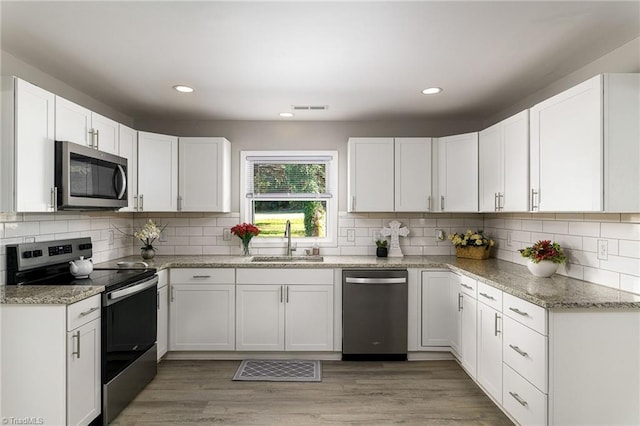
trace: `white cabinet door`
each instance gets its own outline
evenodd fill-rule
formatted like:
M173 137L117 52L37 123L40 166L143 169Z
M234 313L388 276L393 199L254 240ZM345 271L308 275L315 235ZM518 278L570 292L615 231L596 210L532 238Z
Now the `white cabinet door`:
M170 349L175 351L184 350L235 350L235 284L193 284L171 283L170 322Z
M504 192L504 160L503 127L502 123L498 123L480 132L479 133L479 195L480 211L485 212L499 211L499 194ZM526 194L526 187L524 190Z
M119 127L119 149L118 147L119 156L126 158L128 160L127 164L128 190L127 188L128 198L128 206L119 211L137 211L138 205L137 179L138 177L138 158L137 151L138 147L137 134L135 130L120 124Z
M422 284L421 291L422 301L421 324L421 347L445 347L450 346L451 342L452 330L453 324L447 320L451 315L451 306L450 302L451 292L451 272L427 271L422 272Z
M54 184L54 117L55 95L48 92L36 86L19 79L14 80L15 99L14 112L15 172L12 176L8 176L8 187L3 185L3 192L6 187L8 199L5 197L6 211L31 212L49 212L55 209L53 198ZM12 167L7 161L2 166L8 170ZM11 201L10 196L13 192L15 186L15 200ZM3 171L3 180L5 175Z
M439 160L439 180L438 184L440 199L438 203L439 211L458 212L478 212L478 132L464 134L446 137L438 138Z
M461 293L460 307L461 305L460 318L460 361L462 365L472 377L476 377L477 371L477 318L476 314L478 305L477 300L464 293Z
M348 145L348 212L394 212L394 184L393 177L394 159L394 138L349 138Z
M334 315L333 296L333 285L287 285L284 290L285 294L285 351L328 351L333 350L333 319Z
M94 134L95 149L115 155L119 155L119 126L117 122L108 118L93 112L91 114L91 124Z
M395 138L395 212L424 212L431 211L432 195L431 171L432 151L432 145L431 138Z
M90 133L91 129L91 112L90 110L65 99L59 96L55 96L55 140L62 141L68 141L93 148L94 139Z
M284 322L285 318L284 285L257 284L259 285L236 285L236 292L237 301L236 306L236 350L243 351L284 351Z
M479 193L480 211L528 211L529 194L528 190L529 168L529 111L525 110L484 130L479 133Z
M530 148L532 205L531 209L535 211L601 211L603 207L603 163L602 76L599 75L536 105L531 110L531 144Z
M67 333L67 425L87 425L101 413L101 391L102 387L101 376L101 323L99 318L85 324L74 330Z
M500 206L500 211L519 212L524 212L529 210L529 111L525 110L507 119L502 122L503 132L504 172L502 197L499 197Z
M223 138L179 138L179 200L178 211L197 211L230 212L230 142Z
M145 132L138 132L138 177L139 211L177 211L178 167L178 141L176 137Z
M159 360L168 352L168 344L169 310L169 306L168 293L169 289L168 284L158 289L157 294L157 359Z
M462 294L460 288L460 280L458 275L451 273L449 274L450 286L449 311L449 316L451 324L450 345L455 355L459 358L461 358L461 328L462 306Z
M492 397L500 404L502 400L502 313L499 312L483 303L478 303L477 308L478 312L477 316L478 320L477 363L477 380Z

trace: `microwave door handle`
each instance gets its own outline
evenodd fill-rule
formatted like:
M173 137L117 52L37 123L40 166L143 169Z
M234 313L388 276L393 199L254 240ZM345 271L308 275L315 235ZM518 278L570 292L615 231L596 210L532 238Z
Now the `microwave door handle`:
M117 165L117 169L120 174L122 185L118 192L117 184L118 181L116 177L114 184L115 183L116 190L118 193L117 199L122 199L123 196L126 191L127 185L126 173L125 173L124 169L121 165Z

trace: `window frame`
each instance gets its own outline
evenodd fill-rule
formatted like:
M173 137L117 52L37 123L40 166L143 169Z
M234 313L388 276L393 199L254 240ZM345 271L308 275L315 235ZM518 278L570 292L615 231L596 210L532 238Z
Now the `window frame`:
M298 157L302 158L315 157L332 157L327 163L326 184L326 193L332 195L328 197L321 197L316 200L326 202L326 237L292 237L292 242L297 243L299 248L309 248L316 244L321 247L337 247L338 217L338 151L329 150L313 151L299 150L301 151L240 151L240 222L254 223L253 210L251 205L254 200L275 200L273 196L261 198L248 197L247 176L249 162L248 157L274 157L274 163L277 158L288 158L294 159ZM286 246L287 239L285 238L283 228L283 237L259 238L252 239L251 245L256 248L281 248ZM283 197L278 199L300 201L308 198L293 197L289 198Z

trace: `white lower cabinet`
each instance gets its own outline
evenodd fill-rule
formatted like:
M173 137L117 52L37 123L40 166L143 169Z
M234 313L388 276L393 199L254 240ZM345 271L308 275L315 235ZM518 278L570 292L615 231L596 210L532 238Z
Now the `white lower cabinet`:
M87 425L101 413L101 295L97 295L70 305L3 305L0 314L2 342L0 362L2 373L0 405L3 419L35 419L38 424L61 425Z
M452 333L454 332L452 322L445 320L450 317L450 306L449 306L451 283L451 273L448 271L431 271L427 272L422 272L421 295L421 347L443 347L450 346Z
M547 395L542 392L521 376L514 370L505 364L503 368L503 384L502 407L521 425L546 425L547 411Z
M502 370L503 366L502 357L502 292L479 282L478 286L477 327L477 380L495 401L502 403Z
M201 268L193 269L171 269L170 274L170 318L169 349L173 351L206 350L210 351L235 350L235 300L234 269Z
M169 318L169 301L168 294L169 290L168 281L168 270L160 270L158 273L159 283L158 281L157 300L157 359L158 361L168 352Z
M236 350L243 351L333 351L334 288L333 283L333 269L290 269L286 270L268 269L238 269L237 274L236 299Z
M459 321L460 325L460 361L462 365L472 377L476 377L477 371L477 319L476 315L478 303L476 299L466 294L462 294L460 301Z

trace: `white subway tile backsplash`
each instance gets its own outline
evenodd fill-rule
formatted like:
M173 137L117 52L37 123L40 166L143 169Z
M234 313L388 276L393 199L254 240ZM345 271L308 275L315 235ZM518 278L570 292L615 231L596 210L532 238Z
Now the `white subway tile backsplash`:
M600 260L600 268L604 270L617 272L626 274L631 275L640 276L640 259L634 258L625 257L609 255L607 260Z
M640 259L640 241L620 240L619 243L619 249L618 253L620 256L629 257L633 258Z
M600 269L588 267L584 267L584 272L583 279L590 282L603 285L614 288L619 288L620 274L618 273Z
M213 227L217 226L217 218L208 217L206 218L190 218L189 221L189 226L204 227Z
M539 220L523 220L522 223L522 230L525 231L538 232L542 232L543 228L543 221Z
M50 220L48 221L40 221L40 232L42 233L51 234L64 233L69 231L68 226L68 221L65 220L61 221Z
M356 227L377 228L381 228L384 226L388 226L388 222L396 218L392 218L386 222L381 219L361 218L355 218L354 221L354 226Z
M564 221L552 221L545 220L543 223L543 233L560 234L568 234L568 222Z
M603 237L619 239L636 240L640 240L640 224L636 223L601 223L601 236Z
M175 228L175 235L178 236L201 236L203 235L203 231L202 227L197 226L189 227L184 227L180 226Z
M4 232L4 223L0 223L0 239L4 238L5 237Z
M507 219L506 218L504 227L508 229L514 230L518 230L522 229L522 222L524 221L517 219Z
M203 247L201 246L191 246L188 245L184 246L175 246L174 250L174 254L177 255L202 255L203 253Z
M223 232L225 228L221 227L203 227L202 230L204 236L223 236Z
M30 236L35 236L40 234L40 222L37 221L33 222L11 222L5 223L5 238L19 237Z
M594 222L569 222L568 234L575 235L594 237L600 236L600 223Z
M563 248L578 250L582 250L582 237L578 236L566 235L555 235L553 239L554 241L559 243Z
M73 232L78 232L91 230L91 221L89 220L69 220L67 221L68 225L68 231ZM117 232L119 231L115 230L113 231Z
M633 293L640 294L640 277L623 274L620 274L620 289Z

